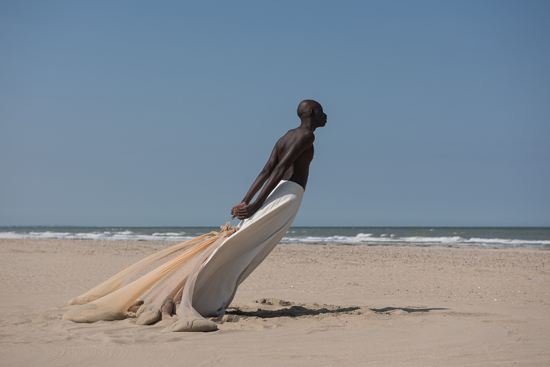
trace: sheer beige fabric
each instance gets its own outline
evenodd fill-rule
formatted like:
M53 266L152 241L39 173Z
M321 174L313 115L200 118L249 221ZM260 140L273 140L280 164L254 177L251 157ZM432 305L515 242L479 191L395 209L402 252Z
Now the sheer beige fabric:
M124 270L87 292L70 300L68 304L71 305L77 305L89 303L110 293L128 284L132 277L157 261L181 250L188 246L191 246L216 235L216 232L211 232L192 239L163 250L144 259L136 263Z
M95 322L101 320L111 320L122 319L126 317L126 313L129 308L139 296L153 288L149 294L153 298L156 294L154 285L166 279L174 272L192 258L212 245L223 240L236 231L239 227L230 227L228 222L219 233L212 232L168 249L164 250L137 263L98 286L101 292L106 292L124 280L128 274L137 273L139 268L143 269L155 261L167 256L178 247L183 248L192 243L197 243L179 255L139 279L86 304L73 306L64 314L63 319L78 322ZM93 292L91 296L96 296L99 292Z

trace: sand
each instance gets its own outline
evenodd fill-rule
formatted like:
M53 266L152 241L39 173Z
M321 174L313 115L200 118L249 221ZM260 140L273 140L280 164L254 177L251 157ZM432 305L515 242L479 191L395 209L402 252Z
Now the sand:
M134 317L118 321L81 324L61 320L69 299L79 295L131 264L174 243L137 241L131 242L60 240L26 240L0 239L0 366L200 366L209 365L234 366L550 366L550 251L535 249L490 249L468 248L280 244L259 268L243 283L226 315L215 320L220 330L210 333L176 333L167 331L163 326L136 326Z

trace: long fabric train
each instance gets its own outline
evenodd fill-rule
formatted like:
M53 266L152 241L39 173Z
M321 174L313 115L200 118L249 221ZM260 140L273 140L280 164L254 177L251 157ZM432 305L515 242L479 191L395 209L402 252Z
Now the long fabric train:
M138 311L138 324L151 324L161 319L161 310L168 300L178 302L177 313L178 321L170 328L174 331L198 331L215 329L212 323L203 318L223 315L227 306L231 303L238 287L267 256L279 242L286 233L297 213L303 196L303 187L291 181L281 181L258 211L251 217L241 222L239 227L222 226L220 232L212 232L171 247L140 261L84 294L71 300L68 304L73 305L64 315L62 319L77 322L93 322L101 320L113 320L125 318L128 309L134 304L142 304ZM130 278L153 263L167 256L184 249L186 250L161 266L135 281L130 283Z

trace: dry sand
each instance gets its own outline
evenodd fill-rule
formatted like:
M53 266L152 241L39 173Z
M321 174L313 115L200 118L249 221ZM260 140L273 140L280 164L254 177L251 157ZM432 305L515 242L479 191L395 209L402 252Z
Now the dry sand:
M211 333L172 333L159 326L136 326L132 318L120 321L79 324L61 320L68 300L86 291L136 261L174 243L55 240L18 240L2 239L0 243L0 366L201 366L205 365L242 366L550 366L550 251L531 249L491 249L341 245L279 245L267 259L241 286L231 307L219 322L219 330Z

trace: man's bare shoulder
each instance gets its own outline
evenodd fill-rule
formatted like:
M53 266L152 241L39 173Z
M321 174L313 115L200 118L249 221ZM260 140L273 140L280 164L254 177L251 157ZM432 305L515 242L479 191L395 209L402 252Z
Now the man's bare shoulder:
M311 144L315 141L315 136L313 132L309 130L305 129L296 128L288 131L280 140L286 141L286 140L301 144Z
M314 133L308 130L296 128L290 130L282 137L276 142L274 153L280 156L286 152L295 151L304 151L312 148L315 138Z

